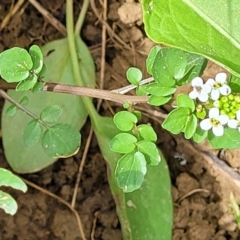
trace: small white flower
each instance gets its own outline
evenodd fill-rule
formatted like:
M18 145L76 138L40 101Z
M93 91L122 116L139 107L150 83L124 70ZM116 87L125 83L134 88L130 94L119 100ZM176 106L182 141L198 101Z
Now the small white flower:
M205 119L200 122L200 127L204 130L210 130L212 127L213 134L216 136L222 136L224 132L224 129L223 125L227 124L229 120L229 117L226 115L219 115L219 109L217 108L211 108L209 112L209 118Z
M234 128L235 130L237 127L240 133L240 110L238 110L236 114L236 118L238 119L231 119L228 121L228 125L230 128Z
M215 80L213 79L208 79L205 83L211 85L212 88L211 95L212 100L218 100L221 94L225 96L231 93L231 88L226 84L225 84L227 80L227 74L225 73L218 73L215 78Z
M208 99L209 98L208 93L212 92L211 91L211 86L207 84L204 84L202 78L198 77L196 77L192 80L193 92L192 90L189 94L189 96L191 99L195 99L197 98L202 102L206 102Z

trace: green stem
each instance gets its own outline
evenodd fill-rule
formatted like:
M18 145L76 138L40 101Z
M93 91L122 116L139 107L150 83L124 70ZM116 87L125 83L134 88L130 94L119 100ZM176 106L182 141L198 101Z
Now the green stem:
M79 70L78 58L77 54L77 50L75 42L75 38L73 20L73 1L71 0L67 0L66 3L66 13L67 17L66 20L67 32L67 36L69 48L70 55L73 69L73 73L75 78L75 81L78 86L84 86L84 82L82 78L81 74ZM93 104L92 103L90 98L86 97L82 97L82 99L87 110L92 120L94 120L94 115L95 117L97 113Z
M80 32L85 18L87 11L87 10L89 6L89 0L84 0L82 8L76 23L75 26L75 36L77 36Z

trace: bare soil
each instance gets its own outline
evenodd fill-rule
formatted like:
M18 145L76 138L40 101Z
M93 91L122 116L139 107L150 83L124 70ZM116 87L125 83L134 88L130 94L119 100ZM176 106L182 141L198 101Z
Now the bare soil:
M240 166L239 155L239 150L227 151L220 151L214 150L205 142L199 145L195 145L179 136L173 136L163 131L160 126L161 119L153 115L154 111L159 111L159 108L154 108L144 105L144 121L149 122L154 126L159 136L158 145L163 152L168 162L172 180L172 193L175 207L173 236L174 240L210 240L240 239L237 226L229 204L229 195L232 191L238 200L240 200L239 188L240 184L238 171ZM76 219L72 211L57 200L34 188L29 187L27 194L7 189L17 200L19 209L15 216L8 216L0 209L0 240L33 240L37 239L52 240L75 240L80 239ZM136 66L142 69L145 76L145 58L150 49L154 45L145 35L141 19L141 9L138 3L109 0L107 20L114 34L121 38L122 42L118 41L108 33L106 48L106 59L104 89L115 89L126 85L125 72L131 66ZM113 199L107 183L106 166L98 147L95 137L93 137L78 191L75 207L81 218L87 239L118 240L122 239L120 224L118 220ZM21 7L11 18L1 30L0 41L0 51L14 46L27 47L33 44L43 45L52 40L62 38L62 34L57 30L26 0ZM79 164L81 160L83 149L75 156L64 160L60 160L51 166L37 173L25 175L23 177L67 201L71 202ZM96 75L99 80L101 52L99 45L101 42L102 26L92 9L89 8L82 32L82 38L88 44L96 64ZM42 0L38 2L61 22L65 25L65 4L63 0L52 1ZM0 24L11 11L16 2L9 0L2 0L0 4ZM210 62L204 74L204 78L212 77L221 69ZM120 107L110 103L103 102L101 109L102 115L110 115L109 106L114 110ZM82 131L83 147L85 146L90 126L89 121ZM4 156L4 151L1 146L0 153L0 167L9 167ZM77 14L82 4L75 1L75 13ZM102 13L102 8L99 2L95 1L98 12Z

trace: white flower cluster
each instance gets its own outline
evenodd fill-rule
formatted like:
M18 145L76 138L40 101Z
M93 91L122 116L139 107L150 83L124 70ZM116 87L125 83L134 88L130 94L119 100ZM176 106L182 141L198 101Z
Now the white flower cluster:
M228 96L231 92L231 88L227 84L227 77L226 73L218 73L214 79L209 79L204 83L201 77L197 77L192 80L192 84L193 90L189 94L190 99L198 99L204 106L204 103L215 102L223 96ZM214 106L208 109L208 117L200 122L200 127L204 130L208 130L212 129L213 134L216 136L222 136L224 133L224 127L227 126L231 128L238 128L240 133L240 109L236 113L234 119L230 119L230 118L226 113L221 114L219 108Z
M226 96L231 93L231 89L230 88L226 83L227 77L226 73L218 73L215 78L215 80L210 78L204 84L202 78L198 77L194 78L192 81L193 90L194 91L190 92L189 97L193 99L197 99L197 98L202 102L207 102L210 96L212 100L218 100L220 96L220 94Z

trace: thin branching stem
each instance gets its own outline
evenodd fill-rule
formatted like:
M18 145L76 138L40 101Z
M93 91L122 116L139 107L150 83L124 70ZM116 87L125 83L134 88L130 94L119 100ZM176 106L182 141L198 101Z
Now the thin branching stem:
M6 100L13 104L14 105L20 110L24 112L32 118L35 119L42 125L46 128L49 129L49 126L43 121L30 111L26 108L17 102L6 93L6 92L1 89L0 90L0 96L1 96Z

